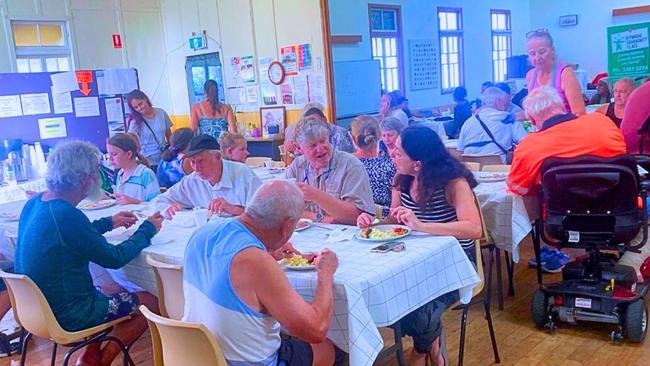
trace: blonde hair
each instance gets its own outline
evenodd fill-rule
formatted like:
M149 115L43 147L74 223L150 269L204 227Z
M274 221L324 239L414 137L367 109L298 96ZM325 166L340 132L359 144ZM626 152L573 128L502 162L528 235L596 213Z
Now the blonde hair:
M366 150L374 148L378 142L380 137L380 131L379 124L374 117L366 115L361 115L354 119L351 124L351 129L354 140L358 147L363 150Z
M224 132L219 139L219 143L222 153L226 158L230 160L230 157L227 152L229 148L235 148L240 142L246 143L246 140L244 136L238 133Z

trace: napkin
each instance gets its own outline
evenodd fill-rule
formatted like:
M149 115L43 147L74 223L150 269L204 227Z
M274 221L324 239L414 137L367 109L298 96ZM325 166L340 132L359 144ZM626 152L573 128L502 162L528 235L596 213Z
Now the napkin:
M328 236L325 241L327 243L332 243L350 240L355 236L355 230L351 228L345 227L343 228L337 228L330 231Z

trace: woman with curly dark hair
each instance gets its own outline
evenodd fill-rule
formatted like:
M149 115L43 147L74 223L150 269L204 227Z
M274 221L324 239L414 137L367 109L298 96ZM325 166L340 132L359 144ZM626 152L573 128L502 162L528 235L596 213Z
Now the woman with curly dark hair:
M476 264L474 241L481 237L482 231L480 217L472 189L477 184L471 172L460 162L450 155L438 136L433 130L422 126L414 126L405 129L397 140L394 152L394 160L397 170L393 185L390 216L384 221L388 223L402 223L414 230L440 236L455 236L470 260ZM414 349L410 356L410 365L424 365L427 355L433 357L437 365L442 365L445 361L439 351L442 328L441 315L460 298L458 291L453 291L437 298L404 317L401 321L402 328L406 334L413 337ZM357 223L360 227L368 227L375 218L365 213L358 216Z

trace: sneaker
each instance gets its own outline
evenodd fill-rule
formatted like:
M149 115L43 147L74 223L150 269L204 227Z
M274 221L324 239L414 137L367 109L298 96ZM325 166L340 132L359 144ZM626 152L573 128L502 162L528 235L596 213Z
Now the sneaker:
M542 263L542 265L550 258L554 255L557 250L553 249L552 248L548 246L543 246L545 247L540 248L540 255ZM535 256L533 256L528 262L529 265L535 267L537 266L537 261Z
M542 271L549 273L560 273L567 263L568 263L569 259L568 255L565 254L559 251L558 251L553 255L544 263L542 263Z

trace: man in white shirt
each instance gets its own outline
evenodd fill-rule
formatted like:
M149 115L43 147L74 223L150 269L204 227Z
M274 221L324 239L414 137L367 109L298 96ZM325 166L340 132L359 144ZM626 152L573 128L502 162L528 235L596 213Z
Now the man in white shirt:
M244 164L222 159L219 143L211 136L203 134L193 138L184 157L189 160L194 172L182 178L182 180L160 195L153 201L155 206L170 205L165 211L165 216L169 218L176 212L184 209L197 207L206 208L218 214L224 213L235 216L243 213L245 207L261 184L259 178Z
M515 117L507 112L511 100L506 93L500 89L495 87L488 87L481 95L482 108L480 109L479 113L469 118L463 125L460 132L458 144L458 151L464 154L477 155L500 155L505 164L506 152L512 148L513 143L517 143L518 139L513 132L515 128Z

